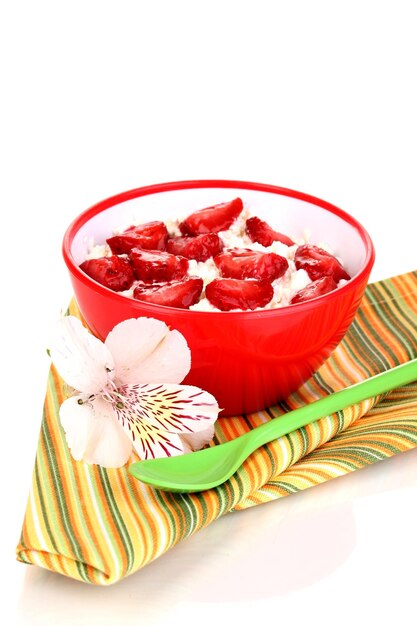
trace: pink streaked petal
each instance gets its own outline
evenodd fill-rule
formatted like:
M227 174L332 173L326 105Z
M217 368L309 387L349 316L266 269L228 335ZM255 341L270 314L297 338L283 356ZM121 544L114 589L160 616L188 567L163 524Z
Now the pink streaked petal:
M121 322L111 331L106 339L105 344L113 355L118 383L125 384L156 383L167 382L180 383L188 373L191 365L190 351L184 337L177 330L170 331L167 325L161 321L155 319L142 317Z
M141 460L181 455L186 451L180 436L176 434L164 432L145 421L139 420L132 422L127 422L125 419L123 428L133 440L133 447Z
M100 398L96 398L90 401L87 396L74 396L64 401L60 408L60 420L65 432L68 446L74 459L78 461L82 460L90 464L98 464L104 467L111 468L121 467L127 462L132 452L132 441L126 434L118 422L111 404Z
M90 333L82 324L80 320L72 316L64 316L56 325L52 333L49 348L52 361L60 375L66 383L80 392L90 394L94 394L100 391L113 376L114 365L112 355L104 344Z
M121 395L121 408L115 408L120 423L130 429L134 429L137 424L144 424L165 433L186 434L206 430L218 418L219 408L217 402L213 396L197 387L172 384L147 384L143 385L125 385L118 390Z

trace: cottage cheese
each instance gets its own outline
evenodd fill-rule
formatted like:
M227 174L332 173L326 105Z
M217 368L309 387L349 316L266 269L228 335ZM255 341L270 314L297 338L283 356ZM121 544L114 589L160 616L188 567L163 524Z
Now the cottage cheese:
M292 238L296 243L292 246L288 246L280 242L274 242L270 247L265 247L258 243L252 242L245 232L245 222L251 215L248 207L244 205L244 209L229 229L218 233L224 244L225 250L229 248L247 248L264 252L272 252L286 258L289 266L284 275L272 282L274 293L273 298L266 306L256 310L270 309L282 307L289 305L292 297L299 291L308 285L311 281L306 271L302 269L297 270L294 263L294 256L298 246L308 242L310 233L305 232L303 238ZM199 262L195 260L189 260L189 266L188 275L202 278L205 286L214 279L220 277L220 273L212 258L204 262ZM111 251L108 244L92 246L85 259L94 259L105 256L111 256ZM220 311L212 305L204 295L204 290L203 295L198 303L190 307L191 310L202 311ZM171 237L181 235L178 225L180 220L166 220L165 224ZM133 297L134 288L139 282L138 280L130 289L119 293L127 297ZM333 254L326 243L320 243L320 247ZM128 226L115 229L114 234L118 234L124 231ZM347 281L340 281L338 287L339 287Z

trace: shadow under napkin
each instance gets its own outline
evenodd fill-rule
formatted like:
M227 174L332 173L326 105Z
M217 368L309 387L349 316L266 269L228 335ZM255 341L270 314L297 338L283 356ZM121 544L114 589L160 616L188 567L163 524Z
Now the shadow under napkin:
M107 469L75 461L71 458L59 421L59 407L64 399L62 380L51 366L46 394L44 412L30 494L17 553L18 559L25 563L34 564L82 581L102 585L111 584L134 572L159 556L178 542L231 510L243 509L284 496L315 485L417 446L417 384L409 385L382 398L374 398L322 419L273 442L255 452L232 478L220 487L201 493L184 495L158 491L134 479L125 468ZM271 418L417 356L417 273L413 272L369 285L360 309L344 340L317 373L284 403L264 411L245 416L218 419L216 426L217 440L223 441L239 435ZM70 308L71 314L79 315L74 301Z

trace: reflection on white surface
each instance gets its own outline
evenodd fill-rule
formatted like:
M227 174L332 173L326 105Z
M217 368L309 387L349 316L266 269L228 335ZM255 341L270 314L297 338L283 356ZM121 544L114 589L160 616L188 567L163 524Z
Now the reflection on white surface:
M126 623L164 624L169 614L171 623L194 624L192 616L183 614L182 606L192 607L207 617L221 606L226 612L247 602L248 612L266 602L279 604L282 611L300 590L317 589L331 576L343 582L356 558L360 562L361 552L356 553L356 546L361 537L361 526L356 525L362 511L369 511L369 504L377 495L387 509L386 520L372 531L377 542L378 532L382 533L389 557L389 538L383 524L391 518L389 509L394 490L396 505L407 504L407 495L417 484L417 449L297 494L244 511L229 514L175 547L156 561L121 582L106 588L93 587L32 567L26 569L19 604L20 623L65 625L76 622L82 624L117 624L119 619ZM398 527L392 531L399 533L401 524L398 519Z

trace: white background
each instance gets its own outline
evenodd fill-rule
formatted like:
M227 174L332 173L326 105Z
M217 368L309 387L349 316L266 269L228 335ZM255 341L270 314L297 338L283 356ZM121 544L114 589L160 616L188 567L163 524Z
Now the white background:
M1 110L0 120L2 349L1 530L2 613L10 624L151 624L194 624L265 621L273 610L277 623L366 623L399 623L414 613L417 504L417 453L411 452L298 495L223 518L128 579L110 588L93 588L14 561L14 550L20 533L38 437L48 361L45 351L49 327L70 299L71 291L60 251L62 235L70 220L91 204L117 192L152 183L195 178L228 178L272 183L310 193L334 203L358 218L372 234L377 254L372 280L416 269L415 229L417 128L415 3L411 1L227 1L31 1L5 0L0 8Z

